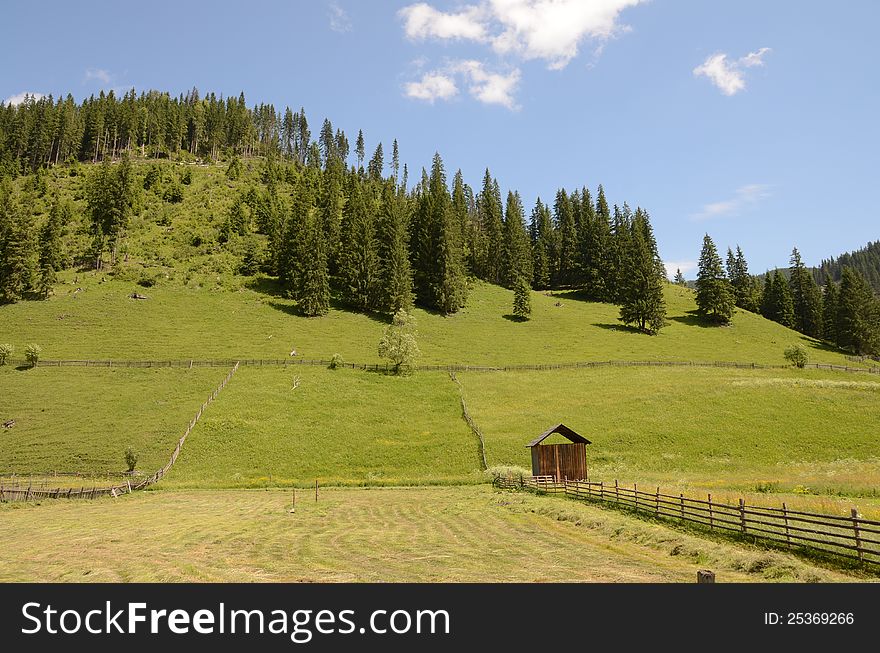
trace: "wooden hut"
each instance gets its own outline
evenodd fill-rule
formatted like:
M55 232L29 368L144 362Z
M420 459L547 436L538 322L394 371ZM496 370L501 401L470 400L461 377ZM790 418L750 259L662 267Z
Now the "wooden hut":
M543 433L527 445L531 450L533 476L552 476L558 481L567 480L583 480L587 478L586 452L585 446L592 443L579 434L563 424L558 424ZM540 444L552 434L558 434L569 440L569 444Z

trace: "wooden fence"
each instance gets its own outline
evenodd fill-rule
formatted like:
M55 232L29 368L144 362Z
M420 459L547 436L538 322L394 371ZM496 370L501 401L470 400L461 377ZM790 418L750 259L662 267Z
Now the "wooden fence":
M535 371L608 367L706 367L748 369L791 369L790 365L771 365L756 363L725 361L630 361L610 360L535 364L520 364L497 366L454 364L419 365L412 368L419 371L467 372L526 371ZM234 364L253 367L272 366L290 366L295 365L328 367L332 361L324 359L306 359L290 357L279 359L201 359L134 360L47 359L39 361L38 367L146 368L228 367ZM815 363L807 364L804 368L848 372L858 372L880 374L880 367L869 363L864 367L854 367L828 364ZM394 369L391 363L350 363L337 363L337 367L379 372L389 372ZM9 360L10 364L25 364L24 360Z
M880 522L862 518L855 507L848 516L837 516L789 509L784 502L780 508L747 505L742 498L736 504L714 501L710 493L703 499L663 493L659 487L652 491L639 490L638 483L626 488L615 480L613 484L583 481L556 481L553 476L545 477L497 477L494 482L496 487L507 489L525 489L548 494L562 494L567 497L585 501L593 501L650 514L655 517L692 523L712 530L780 545L785 548L819 552L880 566Z
M143 489L157 482L166 475L176 461L188 436L196 425L206 409L226 386L239 367L237 361L220 384L200 407L180 438L167 463L160 469L151 475L135 482L131 479L127 479L124 483L103 487L94 486L90 488L82 487L78 490L70 488L22 487L17 483L12 487L0 486L0 501L26 501L44 499L69 498L83 498L92 499L103 496L111 496L115 497L137 490Z

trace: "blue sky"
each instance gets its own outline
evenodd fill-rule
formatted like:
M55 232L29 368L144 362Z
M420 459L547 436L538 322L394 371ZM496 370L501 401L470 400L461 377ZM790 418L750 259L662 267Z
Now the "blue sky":
M304 107L316 131L325 116L353 137L363 128L368 149L399 139L402 159L416 173L439 150L451 173L461 167L467 181L477 187L487 165L503 187L519 190L529 209L537 196L551 200L557 188L604 185L610 201L644 206L651 214L663 258L690 271L707 231L722 250L740 243L754 272L786 263L792 246L798 246L809 264L880 238L873 194L880 176L880 85L878 81L880 3L870 0L844 2L721 0L494 0L398 2L164 2L96 2L13 2L4 7L0 99L30 93L73 93L78 100L101 89L156 88L177 94L194 86L228 95L244 91L249 102Z

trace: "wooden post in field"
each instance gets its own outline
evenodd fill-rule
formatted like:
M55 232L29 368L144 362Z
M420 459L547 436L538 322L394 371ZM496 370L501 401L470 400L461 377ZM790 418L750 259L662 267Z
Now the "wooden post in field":
M710 530L714 528L713 520L712 503L712 496L710 492L708 495L708 510Z
M603 481L599 481L599 488L600 500L604 500L604 485Z
M740 517L741 523L741 527L742 533L746 534L746 523L745 510L744 499L740 497L739 502Z
M655 501L655 513L658 517L660 514L660 487L658 486L656 490Z
M316 479L315 482L315 500L317 503L318 499L318 479Z
M634 509L637 510L639 509L637 483L634 483Z
M680 493L681 516L682 520L686 519L685 518L685 506L684 497L683 493Z
M853 523L856 547L860 563L864 561L860 535L858 512L856 508L851 508L851 515Z
M697 573L697 584L706 584L715 583L715 573L709 570L699 570Z
M786 540L789 548L791 547L791 541L789 528L789 524L787 512L787 507L785 502L783 502L782 506Z
M619 480L615 479L615 496L616 504L620 505L619 504L619 486L618 481Z

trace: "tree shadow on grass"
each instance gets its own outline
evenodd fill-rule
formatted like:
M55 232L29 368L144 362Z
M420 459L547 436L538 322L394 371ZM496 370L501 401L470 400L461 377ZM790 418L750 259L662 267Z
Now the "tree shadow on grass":
M612 323L593 323L592 326L593 326L607 330L612 331L645 335L649 335L635 327L619 323L616 324Z
M262 276L256 276L248 279L245 283L245 287L261 294L280 298L284 296L284 292L282 287L278 280L274 278Z
M684 324L688 326L692 326L704 328L716 328L714 327L725 326L702 317L696 310L693 310L688 312L684 315L670 316L670 320Z
M335 298L331 298L330 303L331 310L358 315L362 315L373 321L383 324L390 324L392 318L388 315L380 313L361 311L356 310L347 304ZM294 303L287 303L273 300L266 303L271 307L288 315L298 317L306 317ZM279 300L284 298L279 294ZM320 319L320 315L314 319Z
M506 314L501 316L506 320L517 323L523 323L529 321L529 317L524 317L518 316L511 314Z

